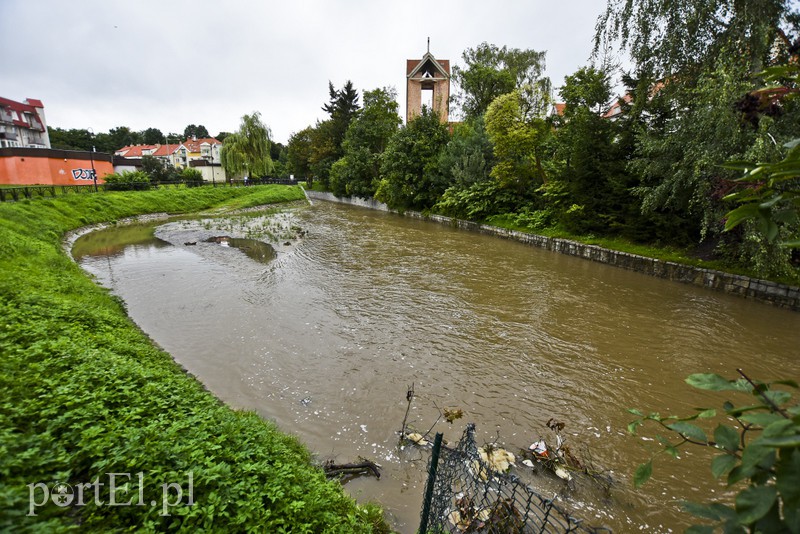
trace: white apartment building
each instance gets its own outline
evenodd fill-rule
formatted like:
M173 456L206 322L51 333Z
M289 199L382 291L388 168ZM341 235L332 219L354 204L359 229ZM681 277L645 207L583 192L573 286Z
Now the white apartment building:
M40 100L28 98L23 102L17 102L0 96L0 148L16 147L51 148L44 112L44 106Z

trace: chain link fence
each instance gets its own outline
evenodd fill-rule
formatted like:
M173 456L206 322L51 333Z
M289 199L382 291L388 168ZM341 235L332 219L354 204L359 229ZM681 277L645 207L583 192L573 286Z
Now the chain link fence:
M541 495L516 476L495 471L481 458L474 436L475 428L473 424L469 424L456 448L441 447L441 434L437 435L430 461L420 528L420 533L472 533L491 534L556 533L574 532L587 533L611 533L609 528L585 526L582 521L568 514L550 499Z

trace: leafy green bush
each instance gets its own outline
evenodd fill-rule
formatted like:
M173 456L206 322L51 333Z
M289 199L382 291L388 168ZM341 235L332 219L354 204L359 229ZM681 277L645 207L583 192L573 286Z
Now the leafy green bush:
M633 435L644 422L654 422L678 437L677 442L660 435L656 438L663 446L660 452L676 457L681 446L690 445L709 447L720 453L711 461L711 473L716 478L726 477L729 486L744 487L736 494L734 506L717 502L708 504L684 503L684 509L695 516L716 523L692 526L688 532L709 533L714 531L714 526L721 526L724 532L800 532L800 407L785 388L796 390L799 386L795 381L754 382L740 371L741 379L729 380L715 374L695 374L687 377L687 383L699 389L714 391L729 391L745 394L748 398L745 404L737 406L727 400L723 405L722 419L713 430L713 440L696 421L713 419L718 413L716 409L698 408L698 413L688 417L662 416L656 413L645 415L637 410L629 410L639 417L627 427ZM639 466L633 476L637 488L651 477L653 457L648 462Z
M478 221L483 220L493 215L514 212L521 208L525 205L525 198L513 191L503 187L496 180L490 180L475 183L465 188L454 186L447 189L438 202L432 209L437 212L454 217Z
M186 167L181 171L180 175L180 179L190 187L202 185L203 181L202 173L198 170L194 168Z
M135 190L142 190L149 189L150 185L150 177L145 173L141 171L124 171L121 173L114 173L104 176L106 190L112 191Z
M178 177L177 171L173 165L161 159L151 155L146 155L142 157L142 171L147 174L151 181L155 183L172 182L176 181Z

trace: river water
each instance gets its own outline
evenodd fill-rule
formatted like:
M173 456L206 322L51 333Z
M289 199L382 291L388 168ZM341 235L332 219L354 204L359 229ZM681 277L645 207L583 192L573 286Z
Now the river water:
M466 416L451 425L441 420L433 428L455 442L468 422L475 422L479 442L497 441L510 450L524 448L541 437L554 440L545 423L552 417L566 424L562 434L575 453L614 481L608 489L587 479L568 485L548 474L534 475L531 482L589 524L610 526L616 531L681 532L692 520L677 508L681 499L730 498L730 493L709 475L710 450L688 450L675 461L663 455L656 461L653 479L640 490L632 489L632 470L657 449L654 427L634 438L626 433L630 408L688 415L701 406L720 408L727 396L696 391L683 382L689 373L714 372L734 378L739 367L758 379L800 378L800 314L691 286L666 281L492 237L367 209L320 202L275 216L163 221L150 226L94 232L79 239L72 251L81 265L126 302L130 316L173 357L230 406L254 410L302 439L319 458L344 463L367 457L383 466L382 479L356 478L344 486L356 499L380 501L399 532L414 532L418 526L428 451L396 446L411 383L416 392L408 422L419 431L429 430L444 407L461 407ZM271 241L275 250L252 255L219 236Z

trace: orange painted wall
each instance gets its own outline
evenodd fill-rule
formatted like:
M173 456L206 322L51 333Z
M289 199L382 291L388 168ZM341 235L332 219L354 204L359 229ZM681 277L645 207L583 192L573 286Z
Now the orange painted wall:
M90 185L94 183L91 177L92 161L85 159L27 156L0 156L0 185ZM102 177L115 171L110 161L94 160L94 166L98 179L98 183L103 183Z

